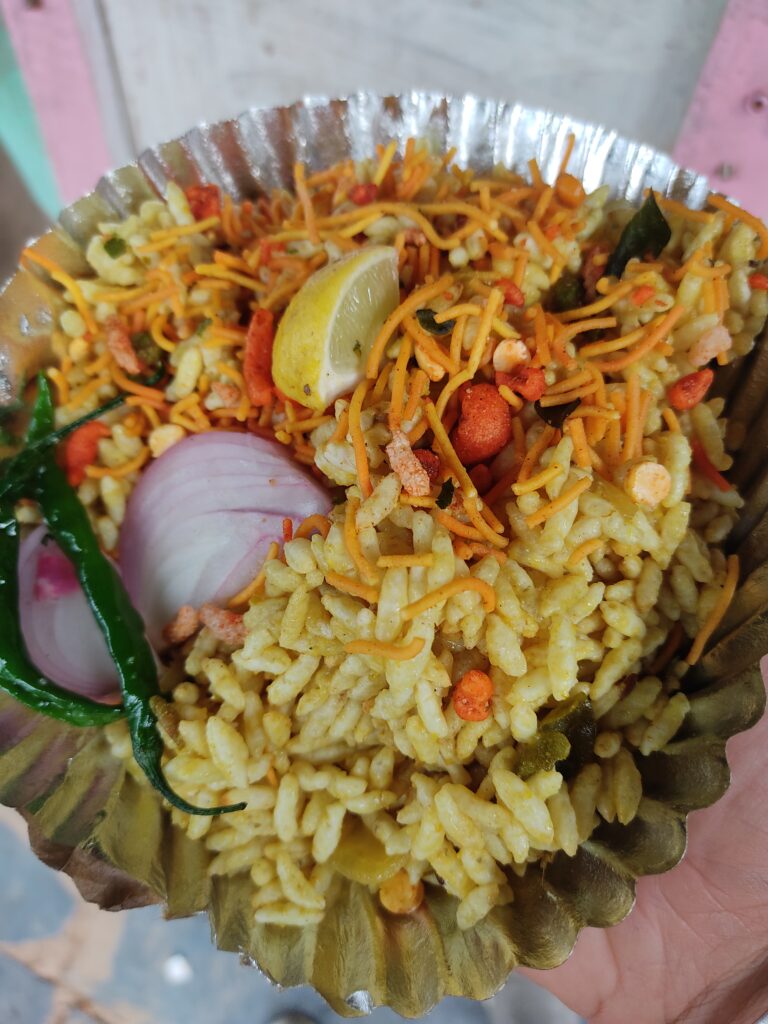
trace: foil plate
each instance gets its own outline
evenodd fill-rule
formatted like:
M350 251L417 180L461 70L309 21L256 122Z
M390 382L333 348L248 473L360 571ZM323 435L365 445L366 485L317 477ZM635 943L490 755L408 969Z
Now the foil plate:
M483 999L496 992L517 964L550 969L568 957L581 927L605 927L619 922L633 907L636 877L667 871L685 854L687 812L716 802L729 785L725 740L758 721L766 701L758 661L768 650L768 518L768 348L761 342L751 355L728 371L721 385L736 436L751 440L736 452L733 475L748 503L728 547L741 553L744 578L731 609L692 678L687 679L692 708L679 736L660 753L638 760L645 792L637 819L628 826L604 823L572 859L558 853L551 863L512 880L516 900L465 933L455 925L455 900L439 891L429 890L423 909L406 919L387 915L364 887L339 879L321 925L303 930L253 924L249 908L249 878L207 878L208 853L173 827L154 792L139 785L110 754L99 731L80 731L34 714L6 696L0 695L0 801L18 808L28 822L32 844L42 861L72 876L85 898L113 910L162 902L171 918L207 911L218 947L236 952L282 986L310 983L343 1016L361 1016L384 1004L406 1017L421 1016L448 994ZM172 179L184 186L200 181L214 182L240 198L291 185L293 161L300 158L313 170L347 157L368 158L377 143L420 135L442 149L456 147L458 162L486 171L498 162L521 170L535 156L547 180L554 178L570 131L577 137L570 167L591 189L608 182L615 194L636 201L649 186L698 208L709 192L705 178L678 167L668 156L604 129L552 113L494 100L413 92L387 98L365 92L343 99L308 98L289 107L250 110L234 120L199 126L182 137L144 152L136 163L105 175L92 193L63 211L57 228L33 244L73 273L88 272L82 250L99 221L128 215ZM51 325L61 306L60 293L35 272L19 269L0 295L0 406L14 395L20 381L49 358Z

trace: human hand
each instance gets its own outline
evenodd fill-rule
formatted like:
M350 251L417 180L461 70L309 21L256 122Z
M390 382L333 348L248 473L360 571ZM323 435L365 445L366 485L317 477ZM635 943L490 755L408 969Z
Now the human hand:
M688 852L682 862L667 874L638 880L636 908L624 922L610 929L584 929L570 960L552 971L525 971L530 977L594 1024L753 1024L768 1008L768 712L758 725L728 742L727 750L733 781L725 796L714 806L690 815ZM768 658L762 662L764 682L768 674Z

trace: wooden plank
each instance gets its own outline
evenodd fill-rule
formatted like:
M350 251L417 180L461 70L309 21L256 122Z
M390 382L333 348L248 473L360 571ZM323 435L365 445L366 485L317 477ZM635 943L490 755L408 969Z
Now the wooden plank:
M134 160L137 152L131 129L121 83L119 79L113 44L100 0L72 0L73 8L84 49L87 54L100 112L104 134L111 157L111 166L121 166Z
M417 5L408 0L322 0L292 0L282 3L240 0L213 3L197 0L103 0L136 141L141 147L175 135L201 120L215 120L238 113L250 105L290 102L303 94L345 94L364 87L389 93L415 87L502 97L548 107L611 126L663 148L671 148L726 0L646 0L641 4L618 4L613 0L515 0L429 0Z
M98 103L81 39L69 0L47 0L43 6L29 6L19 0L0 0L0 8L36 112L63 202L68 203L93 187L98 177L112 162L104 134Z
M765 169L768 164L768 76L765 65L768 48L768 6L764 0L731 0L714 44L707 59L675 149L675 156L678 161L711 177L714 186L738 199L747 207L761 216L768 216L768 191Z

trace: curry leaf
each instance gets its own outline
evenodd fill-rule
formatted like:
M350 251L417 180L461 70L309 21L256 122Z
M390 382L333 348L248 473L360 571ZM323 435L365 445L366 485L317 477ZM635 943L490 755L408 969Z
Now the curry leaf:
M561 429L565 421L568 417L580 404L581 399L575 399L574 401L554 406L542 407L539 401L534 402L534 409L541 419L550 426Z
M452 502L455 490L455 485L452 479L448 477L443 484L436 500L437 507L441 509L446 509Z
M455 320L450 320L440 323L436 322L435 317L435 313L432 309L427 307L416 311L415 315L418 322L423 329L433 335L438 336L445 336L451 333L456 322Z
M651 190L646 201L624 228L617 245L606 266L606 275L621 277L629 260L635 257L642 259L647 253L656 258L668 243L671 237L671 230L658 205L654 194Z
M566 271L558 279L549 292L550 308L555 312L563 312L580 307L585 304L585 291L582 279L576 275Z
M126 252L127 246L125 239L115 236L111 236L105 240L103 246L106 253L113 259L120 257Z
M155 369L160 365L163 359L163 352L154 340L149 332L143 331L132 335L131 342L134 350L139 358L147 367Z

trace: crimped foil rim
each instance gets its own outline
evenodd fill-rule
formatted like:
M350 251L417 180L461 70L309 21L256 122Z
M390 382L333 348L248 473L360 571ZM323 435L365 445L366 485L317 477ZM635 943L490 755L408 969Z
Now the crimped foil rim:
M519 881L513 908L499 908L468 934L458 932L451 898L431 892L427 910L404 922L386 916L368 892L344 882L321 930L276 929L249 923L242 880L207 880L204 853L170 825L153 793L140 787L110 755L101 733L75 731L35 715L0 695L0 801L19 808L29 824L33 846L44 861L73 876L85 898L111 909L162 901L172 917L208 909L218 945L236 951L282 985L312 983L339 1013L359 1016L384 1003L406 1016L420 1016L447 994L486 998L499 988L518 961L543 968L567 958L581 926L607 926L621 920L633 905L635 877L672 868L684 853L686 812L715 802L729 785L724 740L758 720L766 697L756 660L766 648L762 623L768 616L768 596L746 585L743 598L698 672L700 691L691 695L692 711L680 738L642 763L646 796L633 826L603 825L572 860L559 854L542 874ZM230 120L197 126L175 140L146 149L135 164L105 174L92 193L62 211L59 227L33 244L75 273L86 269L81 250L98 221L124 216L143 199L157 195L171 177L182 185L212 180L239 196L284 182L295 158L314 168L348 155L361 158L389 136L425 135L444 147L456 143L458 162L487 168L496 161L519 167L533 155L550 181L557 169L569 131L577 136L570 168L592 188L606 180L618 195L637 200L647 185L698 208L709 194L705 177L678 167L670 157L598 125L500 100L415 91L389 97L363 91L337 100L310 96L290 106L253 108ZM58 293L35 273L20 269L0 294L0 403L13 385L12 372L21 350L45 360L45 338L57 309ZM763 346L729 377L726 391L739 397L731 405L747 426L761 414L751 378L768 381L768 356ZM736 473L743 464L750 522L768 523L768 485L750 461L737 458ZM363 952L355 959L332 942L351 927ZM752 551L753 577L762 567L762 556ZM128 842L128 832L142 832L147 841Z

